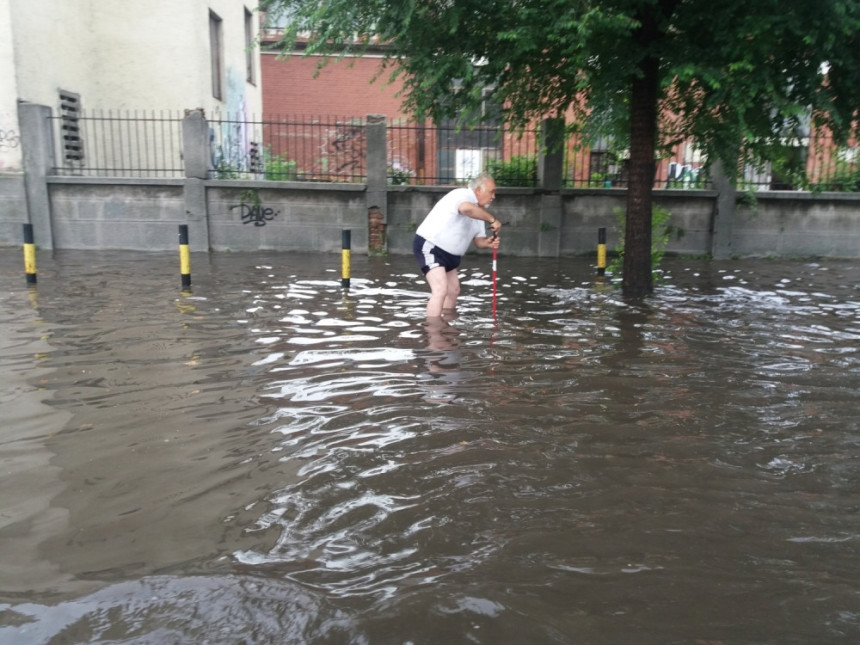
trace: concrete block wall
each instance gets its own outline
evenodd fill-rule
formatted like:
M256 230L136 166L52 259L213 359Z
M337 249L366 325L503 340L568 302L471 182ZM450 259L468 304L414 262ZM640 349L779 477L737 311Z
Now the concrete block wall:
M22 173L0 173L0 245L7 246L23 244L23 224L29 223L24 178Z
M596 252L599 227L607 228L607 248L612 251L618 243L618 222L615 211L626 207L626 193L621 189L575 189L561 191L560 217L556 223L550 224L542 213L542 206L547 196L534 189L499 188L491 209L504 225L502 232L505 253L517 256L550 257L588 255ZM711 225L714 195L702 192L668 191L660 194L657 201L671 212L671 223L677 231L670 240L666 251L679 254L702 255L710 253ZM436 200L444 191L435 194L412 188L401 188L389 194L388 250L392 253L410 253L415 229Z
M21 246L23 223L32 223L38 248L165 250L177 248L179 225L188 224L191 251L251 251L260 249L340 252L342 230L351 230L353 252L369 252L369 210L378 206L386 232L386 252L410 255L415 229L432 207L451 187L387 185L385 121L377 115L368 115L367 184L347 184L208 179L208 128L201 112L191 112L183 126L183 153L187 177L179 179L136 179L53 176L48 108L22 105L22 145L26 143L23 174L0 174L0 246ZM655 190L654 201L671 212L674 234L666 251L671 253L716 256L860 257L860 194L758 193L755 204L735 204L739 193L725 187L720 191ZM607 229L607 247L611 251L618 242L617 210L626 208L625 189L562 189L557 166L563 160L549 156L540 163L542 180L550 183L537 188L500 188L491 210L505 225L502 232L505 253L516 256L556 257L595 254L598 228Z
M833 193L825 196L791 192L759 196L753 204L744 203L737 208L733 224L733 255L744 257L830 257L853 258L860 257L860 202L854 195Z
M182 180L146 180L110 181L93 179L51 178L49 188L54 248L87 249L169 250L176 248L178 224L189 224L192 251L251 251L259 249L340 252L342 229L351 229L353 253L368 253L370 240L367 200L364 186L206 180L201 182L205 202L203 219L191 219L185 208ZM740 205L735 215L730 257L860 257L860 198L838 194L810 196L777 193L760 196L754 206ZM513 256L554 257L594 254L598 228L606 227L608 251L615 249L619 233L615 209L625 207L625 192L618 189L562 190L557 224L549 224L541 210L547 196L530 189L500 188L492 210L503 222L504 252ZM704 192L667 191L656 194L656 202L671 212L674 233L666 250L670 253L701 256L711 253L714 196ZM392 254L410 254L415 229L435 202L446 192L446 188L393 186L387 196L386 251ZM26 201L21 178L0 177L0 246L21 246L23 223L27 222ZM46 248L37 235L36 245Z
M607 249L611 251L617 245L617 220L614 212L616 208L625 209L626 195L624 191L612 190L587 190L581 193L575 192L564 195L563 202L563 218L559 234L559 255L581 255L594 252L597 244L597 230L603 226L607 230Z
M353 185L324 187L317 185L301 186L297 184L289 188L272 188L269 182L258 182L264 186L239 189L225 186L225 181L207 188L207 209L210 234L209 247L217 251L251 251L261 249L303 251L340 252L342 245L342 230L352 230L352 249L358 253L367 253L367 212L363 187Z
M713 216L716 194L705 191L659 191L655 196L655 204L668 210L671 214L669 222L671 233L666 252L686 255L703 255L711 252L713 240Z
M85 249L171 250L176 248L178 225L186 222L183 211L183 190L181 181L175 179L172 184L152 183L142 179L133 184L92 182L80 183L81 179L73 180L62 178L51 182L50 200L55 248Z

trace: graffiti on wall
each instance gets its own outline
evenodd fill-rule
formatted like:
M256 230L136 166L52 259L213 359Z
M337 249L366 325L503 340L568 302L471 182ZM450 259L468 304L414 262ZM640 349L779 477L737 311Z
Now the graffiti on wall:
M275 217L279 215L279 211L275 211L273 208L254 203L248 204L243 202L230 207L230 211L239 209L241 220L243 224L252 224L258 227L265 226L267 222L274 220Z
M16 130L8 130L0 128L0 152L4 152L17 149L20 144L20 137Z
M673 161L668 164L667 176L668 174L667 184L676 186L683 185L695 184L699 181L701 168L688 164L681 164Z
M239 173L250 172L249 143L247 133L247 124L243 121L234 121L232 122L222 122L219 129L210 126L210 164L216 178L225 179L234 179L239 177Z
M365 129L363 125L340 124L325 131L320 148L321 157L319 163L324 171L340 176L349 177L360 177L363 173L365 154Z
M0 112L0 168L14 167L20 164L20 135L18 129L17 119L12 112Z
M251 174L258 178L262 171L259 144L255 141L260 138L255 136L255 125L248 120L247 107L241 91L235 87L229 75L228 104L230 108L224 117L219 114L210 119L209 136L210 168L211 176L217 179L237 179Z

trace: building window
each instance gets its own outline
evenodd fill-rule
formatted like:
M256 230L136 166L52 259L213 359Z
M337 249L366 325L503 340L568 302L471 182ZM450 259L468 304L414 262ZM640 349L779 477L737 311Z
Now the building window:
M78 165L83 163L84 159L83 141L80 128L81 106L80 95L60 89L59 94L59 108L61 135L61 140L63 161L65 165Z
M246 79L248 83L255 84L255 68L254 64L255 42L255 38L253 22L253 14L246 8L244 12L245 40L246 70Z
M223 100L223 85L222 81L223 63L223 44L222 21L220 17L214 13L210 11L209 16L210 48L212 81L212 92L215 99Z
M589 168L588 187L601 187L622 186L626 184L628 173L627 167L629 155L624 151L620 151L613 138L601 136L592 142L589 154Z

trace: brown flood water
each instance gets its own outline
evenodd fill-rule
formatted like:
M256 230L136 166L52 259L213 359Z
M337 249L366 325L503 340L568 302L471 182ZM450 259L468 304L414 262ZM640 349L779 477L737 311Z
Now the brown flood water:
M860 266L849 262L665 261L665 282L645 306L626 306L611 287L596 283L588 260L499 259L499 316L491 317L490 260L472 255L464 262L461 316L445 329L427 329L423 315L427 290L410 257L353 258L351 289L340 288L340 257L270 253L193 255L193 294L180 294L178 254L60 252L38 256L39 290L26 289L20 249L0 252L0 634L1 643L385 643L857 643L860 631Z

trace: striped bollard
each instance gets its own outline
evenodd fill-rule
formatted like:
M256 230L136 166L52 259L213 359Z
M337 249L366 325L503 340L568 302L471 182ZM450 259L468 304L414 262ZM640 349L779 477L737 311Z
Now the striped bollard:
M597 263L597 276L604 276L606 267L606 228L602 227L598 229Z
M37 284L36 260L33 228L33 224L23 224L23 232L24 242L23 247L25 267L27 286L33 286Z
M351 230L346 229L342 231L342 262L341 266L342 282L341 280L342 288L347 289L350 287L350 263L351 241Z
M180 260L181 282L182 290L189 290L191 285L190 266L189 237L187 225L179 225L179 244Z

